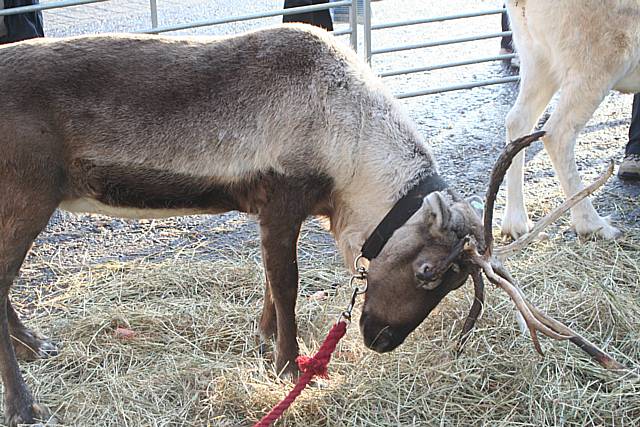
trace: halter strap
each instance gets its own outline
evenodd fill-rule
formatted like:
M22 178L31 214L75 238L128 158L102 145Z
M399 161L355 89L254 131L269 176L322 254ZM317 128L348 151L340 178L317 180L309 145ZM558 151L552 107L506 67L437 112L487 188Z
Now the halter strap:
M447 187L446 183L436 174L434 174L423 178L400 199L395 204L378 225L366 240L362 247L361 253L364 258L371 260L377 257L394 232L406 223L422 206L424 197L433 192L443 190Z

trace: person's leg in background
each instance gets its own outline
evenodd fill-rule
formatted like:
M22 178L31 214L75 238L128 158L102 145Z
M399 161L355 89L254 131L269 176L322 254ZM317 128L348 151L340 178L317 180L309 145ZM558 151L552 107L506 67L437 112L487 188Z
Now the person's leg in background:
M30 12L0 17L4 19L0 28L0 44L16 42L37 37L44 37L42 11ZM0 8L8 9L10 8L34 5L38 4L39 0L3 0L0 4ZM4 28L4 34L1 32Z
M5 26L4 17L3 15L1 18L0 16L0 43L2 43L2 40L6 37L7 33L6 24ZM0 0L0 10L4 9L4 0Z
M329 9L320 11L283 16L283 23L292 22L300 22L309 24L323 28L328 31L333 31L333 25ZM285 0L284 5L284 9L311 5L328 3L330 0Z
M501 40L501 49L500 53L502 54L513 53L512 42L512 36L504 36ZM510 31L510 27L508 15L504 6L503 7L504 11L501 15L501 29L503 32Z
M621 179L640 180L640 94L635 94L633 101L631 124L629 130L629 139L625 149L625 156L622 163L619 168L618 174Z
M513 45L513 39L511 35L507 36L502 36L501 41L500 55L509 54L515 53L515 49ZM504 10L501 16L501 32L511 31L508 15L506 11L505 5L502 6ZM517 56L515 57L504 61L506 65L507 65L513 68L519 68L520 66L519 58Z

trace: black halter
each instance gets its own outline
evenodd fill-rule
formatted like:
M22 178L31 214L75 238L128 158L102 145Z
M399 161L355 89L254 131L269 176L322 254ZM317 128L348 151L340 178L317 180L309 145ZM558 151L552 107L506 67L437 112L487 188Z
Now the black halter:
M387 242L391 237L395 231L406 223L410 217L418 211L422 205L424 197L433 192L443 190L447 187L445 182L436 174L434 174L423 178L400 199L395 204L378 225L364 243L361 251L362 257L371 260L378 256Z

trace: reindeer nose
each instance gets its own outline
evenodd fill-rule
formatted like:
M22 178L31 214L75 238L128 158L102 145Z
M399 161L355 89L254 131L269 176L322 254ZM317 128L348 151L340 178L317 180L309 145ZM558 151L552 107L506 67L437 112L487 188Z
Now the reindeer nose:
M394 333L394 329L388 325L381 324L363 313L361 317L361 329L365 346L370 349L380 353L388 352L394 349L404 341L404 336Z
M382 329L374 336L365 336L365 344L368 348L373 350L379 353L383 353L391 351L398 345L394 344L393 336L392 332L387 329Z

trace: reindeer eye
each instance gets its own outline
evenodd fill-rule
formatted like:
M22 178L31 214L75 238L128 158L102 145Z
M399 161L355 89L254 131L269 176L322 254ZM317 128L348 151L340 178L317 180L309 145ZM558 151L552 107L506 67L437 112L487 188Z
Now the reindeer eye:
M415 274L417 279L422 282L430 282L436 279L436 273L434 270L433 266L427 263L423 263Z
M418 287L427 290L433 290L441 284L441 281L439 272L435 271L433 267L425 262L415 274L415 276L418 281Z
M419 271L415 273L415 276L418 281L417 287L426 290L433 290L442 284L442 277L449 272L456 274L460 273L463 269L457 263L453 263L445 270L435 268L426 263L421 266Z

